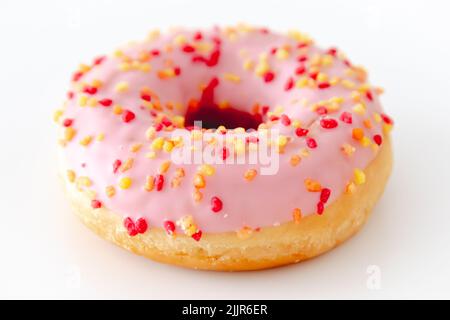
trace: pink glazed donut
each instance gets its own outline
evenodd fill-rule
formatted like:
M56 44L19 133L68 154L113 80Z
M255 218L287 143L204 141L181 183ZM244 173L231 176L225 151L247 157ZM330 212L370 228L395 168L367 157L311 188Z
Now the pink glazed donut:
M67 195L75 212L85 224L101 236L131 251L155 260L187 267L212 270L250 270L267 268L301 261L326 252L354 234L361 228L383 191L391 170L392 156L389 135L393 122L382 110L379 99L382 89L368 85L365 69L354 65L337 48L319 49L310 38L296 30L282 35L263 28L240 25L235 27L194 30L177 29L161 34L154 30L144 41L130 44L79 68L73 75L70 89L63 107L56 111L54 118L60 129L60 171Z

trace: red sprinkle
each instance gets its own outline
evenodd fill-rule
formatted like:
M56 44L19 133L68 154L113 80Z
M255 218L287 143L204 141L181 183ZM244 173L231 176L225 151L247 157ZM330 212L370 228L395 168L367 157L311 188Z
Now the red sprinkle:
M223 206L223 204L221 200L217 197L215 196L211 198L211 207L212 211L216 213L222 210Z
M295 132L298 137L302 137L307 135L309 131L308 129L301 128L297 128Z
M330 118L323 118L325 119L321 119L320 124L323 128L328 129L332 129L338 126L338 122L334 119Z
M317 143L315 139L311 138L307 138L306 143L309 148L313 149L317 147Z
M195 48L192 46L187 44L183 46L182 51L187 53L191 53L195 51Z
M202 33L200 32L196 32L194 35L194 40L198 41L202 39L203 37Z
M137 232L142 234L145 233L148 227L148 225L145 219L144 218L140 218L136 221L135 226L135 228Z
M161 191L163 189L164 183L164 176L160 174L158 174L155 179L156 189L157 191Z
M97 88L92 86L86 86L83 91L84 92L88 94L93 95L97 93Z
M318 84L318 88L321 89L326 89L330 87L331 86L330 83L326 82L322 82Z
M181 68L177 66L177 67L174 68L174 72L176 76L179 76L181 73Z
M337 53L337 49L333 47L328 49L327 54L334 56L336 56Z
M114 161L113 166L113 173L117 173L117 172L120 167L122 163L121 160L118 159Z
M316 80L318 75L318 74L317 70L316 72L311 72L309 75L310 78L314 80Z
M344 122L344 123L351 124L352 124L352 114L348 112L343 112L340 117L340 120Z
M317 205L317 214L322 215L324 210L324 203L322 202L318 202Z
M378 145L381 145L382 143L382 136L378 134L374 135L373 138L374 142Z
M91 201L91 206L93 209L97 209L102 207L102 202L98 200L95 199Z
M297 61L302 62L304 62L308 60L308 56L304 55L303 56L299 56L297 59Z
M273 81L274 77L275 79L275 74L272 72L269 71L267 72L263 75L263 78L264 82L268 83L269 82Z
M105 99L100 100L99 102L102 106L107 107L111 106L113 101L110 99L105 98Z
M106 58L106 56L100 56L96 58L95 58L93 62L94 65L100 65Z
M136 228L136 226L133 220L129 217L128 217L124 219L124 226L127 230L127 231L130 236L134 236L138 234L138 232Z
M69 100L73 98L74 97L74 93L72 91L68 91L70 92L67 92L67 97Z
M191 236L195 241L199 241L201 239L202 235L202 231L200 229L199 231L195 233Z
M155 127L155 131L158 132L162 130L163 129L163 125L162 123L158 123L153 127Z
M80 79L83 75L83 73L79 71L77 72L75 72L72 77L72 81L76 82L80 80Z
M391 124L389 125L393 124L393 120L388 116L387 115L382 113L381 116L383 120L386 124Z
M369 101L373 101L373 96L371 92L372 91L367 91L366 94L366 96Z
M294 81L292 77L290 77L287 81L284 88L285 91L288 91L292 89L294 85Z
M321 191L320 197L320 201L323 203L327 203L328 200L330 196L331 192L332 191L328 188L323 188Z
M322 106L321 106L316 109L316 113L318 113L320 115L326 115L328 113L328 109L326 107Z
M134 119L135 119L135 115L132 111L128 110L124 110L122 114L122 119L125 123L129 123L130 122Z
M270 121L276 121L280 119L281 118L275 115L271 115L269 118Z
M268 107L270 106L263 106L262 109L262 114L265 115L267 114L270 108Z
M164 117L161 121L162 124L166 127L168 127L172 125L172 122L166 117Z
M304 65L302 65L298 67L297 68L295 71L295 72L297 75L301 75L301 74L305 73L306 69Z
M174 222L170 221L165 221L164 224L164 228L166 231L168 235L173 235L175 231L176 227Z
M223 147L222 152L222 159L225 160L228 158L229 154L229 152L227 148L225 147Z
M63 121L63 126L66 127L70 127L73 123L74 120L72 119L68 119L70 118L66 119Z
M289 126L291 124L291 120L290 119L287 115L283 114L282 114L280 118L281 119L281 123L285 126Z
M151 96L150 94L142 93L141 95L141 99L149 102L151 101Z
M160 51L158 49L154 49L149 52L154 56L159 56L160 55Z

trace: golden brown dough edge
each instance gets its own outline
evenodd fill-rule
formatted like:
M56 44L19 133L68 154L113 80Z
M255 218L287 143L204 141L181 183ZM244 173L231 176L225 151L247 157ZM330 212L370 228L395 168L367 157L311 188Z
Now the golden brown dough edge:
M344 194L326 208L324 214L320 216L315 214L302 218L298 223L290 222L274 227L264 227L258 232L254 232L247 238L238 237L236 232L216 234L203 234L202 239L198 242L183 234L178 234L174 237L168 236L163 229L151 228L144 234L130 237L123 226L123 218L107 208L91 209L89 196L79 191L62 174L66 192L74 212L82 221L87 226L103 238L135 253L160 262L196 269L224 271L238 271L264 269L299 262L319 255L335 247L356 233L364 224L374 206L382 194L391 171L392 163L392 153L390 139L386 138L377 156L365 170L366 183L358 186L353 194Z

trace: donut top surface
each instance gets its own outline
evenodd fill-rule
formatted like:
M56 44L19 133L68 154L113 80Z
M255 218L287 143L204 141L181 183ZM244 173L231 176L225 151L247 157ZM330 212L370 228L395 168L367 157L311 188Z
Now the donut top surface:
M236 231L244 236L261 228L291 221L297 222L305 215L322 214L327 205L344 193L350 193L365 181L364 168L374 159L393 121L383 113L379 100L382 89L368 85L365 69L354 65L336 48L320 49L304 34L295 31L281 35L264 28L239 26L205 30L174 30L165 33L151 32L146 40L122 47L112 54L98 57L91 64L83 65L73 74L71 87L63 107L55 112L55 120L61 128L60 146L68 181L91 197L93 209L107 208L123 216L125 227L132 236L153 227L164 228L170 234L181 231L199 241L203 232L221 232ZM246 136L244 142L231 139L217 152L217 157L227 160L238 154L250 154L256 150L259 142L255 135L275 129L279 136L270 145L276 145L278 168L274 174L261 174L263 165L259 163L222 164L212 163L174 163L172 154L183 145L174 133L181 130L194 140L202 139L207 132L219 136L236 133ZM194 120L203 120L204 128L195 127Z

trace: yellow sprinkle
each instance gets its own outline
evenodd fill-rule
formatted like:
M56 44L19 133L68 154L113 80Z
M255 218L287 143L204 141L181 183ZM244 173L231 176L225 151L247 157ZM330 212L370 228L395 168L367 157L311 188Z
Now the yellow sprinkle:
M151 145L151 148L154 150L161 150L163 148L164 142L164 138L160 137L159 137L154 140L153 141Z
M243 64L243 66L244 70L248 71L252 70L253 66L254 65L252 60L248 59L246 59Z
M76 130L71 127L67 127L66 129L65 127L64 134L64 139L67 141L71 141L74 137L76 134Z
M289 56L289 51L283 48L279 48L278 50L277 48L276 54L276 58L280 60L286 60Z
M67 177L69 182L73 183L75 181L76 175L74 171L72 170L67 170Z
M293 166L297 166L301 161L301 157L298 155L293 155L290 159L290 164Z
M359 185L364 184L366 180L366 178L365 173L361 170L357 168L355 169L354 170L354 182Z
M360 140L360 144L364 147L366 147L370 146L371 142L371 140L366 136L365 136Z
M170 153L174 147L174 143L172 141L168 140L166 140L163 145L163 149L166 153Z
M244 174L244 176L245 180L250 181L251 181L255 178L257 174L257 170L255 169L248 169Z
M378 113L374 113L373 116L374 120L378 123L380 123L382 120L382 118L380 114Z
M295 208L292 213L293 219L293 221L297 224L299 223L302 217L302 213L300 209L299 208Z
M92 141L92 136L88 136L84 137L81 141L80 139L80 144L84 146L88 146Z
M106 195L110 198L114 196L116 192L115 187L113 186L107 186L105 192L106 190Z
M130 70L131 70L131 64L127 62L123 62L119 64L119 70L125 72L126 72Z
M115 85L115 91L119 93L123 93L127 91L128 91L129 87L129 84L127 82L123 81L118 83Z
M344 144L341 146L341 150L344 155L348 156L352 156L356 149L351 145L349 144Z
M80 95L78 99L78 103L80 107L85 107L87 104L89 98L87 97L89 96L84 95Z
M133 153L137 153L142 147L142 143L135 143L131 145L130 150Z
M97 79L93 79L95 80L92 80L91 85L96 88L98 89L98 88L102 87L103 84L101 80Z
M53 116L54 123L55 122L57 123L63 114L64 113L63 110L59 109L57 110L55 110Z
M204 178L202 174L196 173L194 177L194 184L195 188L200 189L205 187L206 185L205 179Z
M156 153L155 151L151 151L145 154L145 156L146 158L151 159L155 159L156 157Z
M116 49L118 50L115 50L113 54L115 56L113 57L120 58L124 56L123 50L122 52L120 49Z
M146 177L146 181L144 187L144 188L147 192L151 192L154 188L154 182L155 180L153 176L148 176Z
M85 176L81 176L76 179L76 181L77 185L86 187L90 187L92 185L92 181L87 177Z
M174 39L174 44L177 45L182 45L186 43L187 41L187 40L185 36L180 34L181 35L177 35Z
M356 113L360 115L362 115L366 112L366 108L364 104L363 103L359 103L357 104L353 107L353 111Z
M278 137L277 144L280 147L285 147L288 142L288 138L285 136L283 135L281 135Z
M346 194L353 194L355 191L356 187L354 183L353 182L349 182L346 186L345 191Z
M212 166L208 164L203 164L205 165L200 166L198 171L203 174L207 176L211 176L215 174L216 169Z
M176 127L180 128L184 127L185 119L183 116L175 116L172 118L172 122Z
M162 174L166 173L169 169L171 165L171 161L167 160L169 161L166 161L162 162L159 168L159 173Z
M105 136L105 134L103 133L99 133L101 134L98 134L96 138L98 142L99 141L103 141Z
M317 181L310 179L305 179L304 183L306 188L309 192L317 192L321 191L322 188L320 183Z
M121 173L122 171L122 173L127 171L127 170L131 169L134 163L134 159L132 158L128 158L120 167L119 171L120 170Z
M119 105L114 105L113 108L113 112L115 115L119 115L122 114L123 110L123 108Z
M127 177L122 177L119 182L119 187L122 189L126 189L130 188L131 184L132 186L132 182L131 178Z
M236 83L239 83L241 79L238 75L230 73L225 73L223 76L225 80Z

